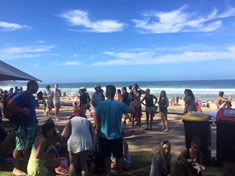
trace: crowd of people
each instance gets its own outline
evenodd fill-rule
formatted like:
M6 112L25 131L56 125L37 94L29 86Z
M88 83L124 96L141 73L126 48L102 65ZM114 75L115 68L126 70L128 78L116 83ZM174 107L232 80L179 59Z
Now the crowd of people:
M38 85L36 81L29 81L26 90L16 88L14 93L12 88L9 92L1 91L1 99L5 107L2 108L8 113L8 117L4 111L5 117L9 119L16 125L13 136L15 140L14 148L12 152L14 167L12 173L15 175L26 175L20 167L19 162L21 155L27 164L27 172L29 176L39 176L54 175L55 168L59 167L60 163L55 157L54 146L59 143L60 149L65 147L70 161L68 174L72 176L76 175L77 162L81 169L81 174L84 176L88 175L89 166L87 161L92 158L91 155L96 156L96 160L93 160L97 168L100 162L107 176L111 174L111 168L117 170L118 175L122 175L122 171L131 167L131 160L129 152L128 142L124 138L124 133L121 126L126 124L126 120L130 120L133 132L136 125L139 131L143 131L141 122L142 110L142 105L145 105L146 119L146 126L145 130L153 130L153 118L158 108L160 113L162 132L169 132L169 128L167 116L169 103L166 93L163 89L158 98L150 93L150 89L143 90L136 84L128 87L129 91L123 86L121 90L112 85L107 85L105 95L99 84L95 85L95 91L90 97L85 87L79 90L78 101L74 101L74 111L61 134L57 132L55 124L51 117L51 110L54 105L56 121L59 121L59 111L61 104L60 100L61 92L58 88L58 84L55 84L54 90L50 90L50 86L46 86L46 90L38 93ZM153 157L151 165L150 176L198 176L202 175L203 165L203 155L200 151L201 143L201 139L195 136L191 142L191 147L182 151L176 163L172 175L171 164L171 145L170 141L166 140L160 143L159 151ZM185 105L184 110L184 114L191 111L198 111L196 102L193 93L190 89L186 89L184 99ZM36 115L36 101L34 95L37 93L37 99L44 102L45 115L49 118L43 123L39 125ZM218 97L215 102L218 108L222 106L226 106L231 107L231 100L223 98L223 92L220 92ZM86 111L90 106L94 124L89 121L86 115Z

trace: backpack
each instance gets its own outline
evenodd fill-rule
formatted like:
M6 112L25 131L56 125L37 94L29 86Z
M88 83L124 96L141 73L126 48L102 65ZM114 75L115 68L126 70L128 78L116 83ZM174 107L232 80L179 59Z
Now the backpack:
M9 120L9 121L13 123L17 123L20 119L19 114L13 111L9 110L8 106L7 108L9 101L18 93L13 93L15 94L9 95L3 100L3 113L5 118ZM29 98L27 94L27 93L24 92L23 95L25 96L26 102L26 107L28 107L28 103L29 99L28 101Z
M88 159L88 166L89 172L91 172L93 174L98 174L105 173L105 167L104 165L105 159L102 153L100 152L95 152L91 154L90 159Z

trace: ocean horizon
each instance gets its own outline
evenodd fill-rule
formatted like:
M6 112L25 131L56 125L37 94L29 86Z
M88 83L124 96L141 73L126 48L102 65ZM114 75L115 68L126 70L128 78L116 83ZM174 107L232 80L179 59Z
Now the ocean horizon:
M193 91L194 95L203 100L214 100L218 95L218 91L224 91L226 97L231 96L235 96L235 80L186 80L184 81L136 81L114 82L94 82L72 83L59 83L59 88L62 92L66 92L70 91L72 94L76 94L81 87L85 87L89 93L94 92L94 88L95 84L100 84L102 88L105 92L105 86L110 84L115 85L117 89L121 89L123 87L127 87L136 83L138 84L141 89L145 89L149 88L152 94L159 96L161 90L165 90L168 97L177 96L184 96L184 89L190 89ZM0 83L0 88L5 89L3 90L8 90L12 87L18 86L18 87L22 86L26 90L26 82L4 82ZM55 83L39 83L39 90L43 91L48 84L53 88Z

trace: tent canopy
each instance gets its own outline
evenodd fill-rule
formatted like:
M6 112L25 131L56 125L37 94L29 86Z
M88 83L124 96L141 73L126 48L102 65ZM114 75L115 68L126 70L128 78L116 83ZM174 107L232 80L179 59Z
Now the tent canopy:
M1 61L0 62L0 81L15 80L33 80L42 82L42 81L22 71L16 68Z

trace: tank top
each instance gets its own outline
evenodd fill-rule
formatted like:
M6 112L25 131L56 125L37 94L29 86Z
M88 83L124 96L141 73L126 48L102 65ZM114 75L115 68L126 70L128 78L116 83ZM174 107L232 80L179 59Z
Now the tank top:
M190 165L192 176L202 176L202 173L201 172L197 173L197 170L191 166L191 163ZM187 148L186 159L191 159L190 156L189 148L188 150ZM200 160L200 152L198 152L197 155L196 159L198 163Z

